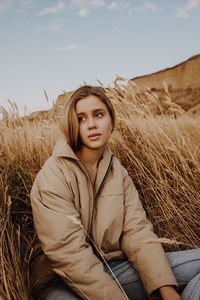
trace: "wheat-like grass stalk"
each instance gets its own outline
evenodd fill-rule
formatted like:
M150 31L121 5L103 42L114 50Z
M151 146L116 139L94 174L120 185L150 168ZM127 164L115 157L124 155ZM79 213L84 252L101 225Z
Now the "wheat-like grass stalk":
M166 239L179 241L179 243L164 243L164 248L169 251L180 250L200 247L200 197L199 193L200 175L200 120L187 115L181 107L171 101L169 90L165 88L165 99L160 99L157 94L148 89L142 94L133 81L117 77L113 87L108 86L105 91L115 107L116 113L116 127L109 144L114 154L128 170L139 192L142 203L159 238L165 237ZM53 105L51 110L40 113L34 113L29 116L19 117L19 113L14 102L10 101L10 110L1 107L0 134L0 248L1 253L0 270L0 295L5 300L10 298L19 300L27 298L30 288L28 268L32 250L33 237L34 235L29 197L30 190L35 176L51 153L58 133L57 126L64 102L72 94L65 92L57 103Z

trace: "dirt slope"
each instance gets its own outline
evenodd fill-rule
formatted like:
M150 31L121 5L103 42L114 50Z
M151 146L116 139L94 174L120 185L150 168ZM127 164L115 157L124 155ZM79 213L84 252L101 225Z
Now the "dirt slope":
M162 103L165 99L166 95L163 88L163 84L164 80L167 83L170 96L173 102L178 104L186 111L193 116L200 116L200 53L179 64L173 67L169 68L147 75L131 79L136 83L142 93L148 86L152 91L156 92ZM29 120L42 119L47 119L50 117L55 118L55 115L59 115L60 111L65 100L71 95L72 91L70 91L58 96L56 103L52 109L44 111L34 112L30 114L28 118Z
M164 97L163 83L164 81L167 83L171 98L174 102L178 104L184 109L191 112L191 114L200 114L199 106L200 100L200 53L179 64L173 67L169 68L147 75L130 79L135 82L142 92L148 87L152 90L156 92L160 98ZM197 110L193 109L196 105Z

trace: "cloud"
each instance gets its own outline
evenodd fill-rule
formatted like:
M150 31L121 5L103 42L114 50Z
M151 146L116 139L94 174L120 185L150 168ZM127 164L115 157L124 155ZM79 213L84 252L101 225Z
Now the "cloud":
M77 13L81 16L85 16L89 14L89 10L86 8L84 8L82 9Z
M85 16L89 14L91 9L102 7L105 5L104 1L102 0L71 0L71 7L75 7L78 8L78 14L81 16Z
M88 15L91 11L92 9L97 8L104 7L106 2L107 1L101 0L71 0L71 7L75 7L79 9L78 13L80 16L84 16ZM131 5L131 3L130 2L124 3L126 2L122 1L116 0L118 1L114 1L109 4L107 4L106 8L112 10L124 10L128 9Z
M0 13L6 12L10 7L12 3L11 0L0 0Z
M26 7L31 5L32 4L32 0L17 0L17 1L21 7Z
M0 0L0 14L3 13L5 13L9 11L10 10L18 8L25 8L31 5L32 4L32 0L14 0L16 1L12 0Z
M115 30L119 30L121 28L118 26L113 26L112 29Z
M71 6L74 6L80 8L80 9L92 7L90 8L96 8L104 6L105 4L103 0L71 0Z
M84 52L89 49L89 47L77 45L71 45L57 49L60 51L73 51L80 52Z
M65 23L70 21L70 18L66 17L57 17L55 20L55 22L60 23Z
M177 17L184 18L188 18L189 16L189 12L192 10L200 8L200 0L188 0L187 4L183 7L181 8L177 8Z
M125 3L121 1L122 2L118 2L114 1L115 2L111 2L107 7L107 9L114 10L125 10L131 6L131 3L129 2Z
M111 4L106 7L109 9L118 9L119 6L118 6L117 2L112 2Z
M55 14L63 10L64 8L64 2L59 2L57 6L56 6L45 8L41 11L36 14L40 16L50 14Z
M142 5L142 10L146 10L149 9L154 12L155 11L157 10L157 6L154 4L150 2L144 2L143 7Z
M131 4L131 2L126 2L126 3L123 1L114 1L109 4L106 8L110 10L128 11L128 13L132 14L132 11L141 11L150 10L154 12L158 9L157 8L156 4L153 3L148 1L143 2L139 7L133 7Z
M53 22L47 29L51 31L57 31L61 30L61 29L64 25L65 23L70 21L70 19L65 17L58 17L60 18L55 18Z
M49 29L49 30L54 31L59 31L61 28L61 24L54 24L50 26Z
M152 10L150 11L154 12L158 9L157 8L156 4L155 4L151 2L145 1L142 5L138 7L134 7L133 10L136 11L141 11Z
M126 9L131 6L131 3L129 2L125 3L123 3L122 6L125 10Z

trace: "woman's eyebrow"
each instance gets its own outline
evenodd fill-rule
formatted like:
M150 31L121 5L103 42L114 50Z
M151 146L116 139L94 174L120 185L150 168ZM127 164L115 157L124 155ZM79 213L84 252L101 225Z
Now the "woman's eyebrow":
M93 110L93 112L104 111L106 110L102 108L97 109Z
M99 111L105 111L105 109L103 108L100 108L92 110L93 113L95 113ZM77 116L87 114L87 112L79 112L78 114L77 112Z
M81 113L77 113L77 116L86 114L83 112L79 112Z

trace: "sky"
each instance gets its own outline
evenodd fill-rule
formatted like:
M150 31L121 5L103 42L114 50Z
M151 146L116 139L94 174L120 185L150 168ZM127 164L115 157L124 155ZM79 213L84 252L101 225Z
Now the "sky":
M200 0L67 0L0 0L0 105L7 109L10 107L8 100L15 101L21 114L50 108L60 94L64 91L72 91L85 83L94 85L98 85L97 78L106 86L112 86L117 75L128 79L152 73L177 64L200 52ZM48 95L49 103L46 99L44 89Z

